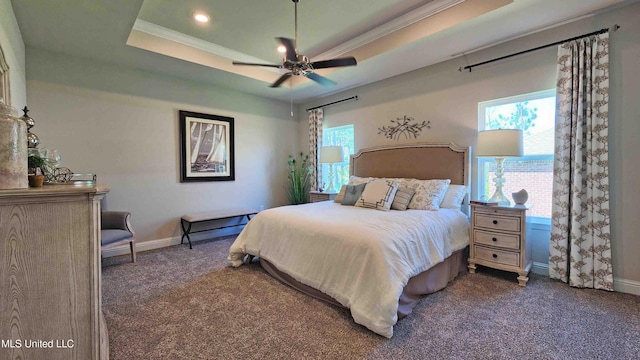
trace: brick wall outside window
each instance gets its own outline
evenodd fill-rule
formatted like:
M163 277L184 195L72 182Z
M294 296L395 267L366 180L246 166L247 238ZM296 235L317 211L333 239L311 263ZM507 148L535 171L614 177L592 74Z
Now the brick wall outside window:
M510 161L508 159L504 164L504 176L506 180L503 191L507 198L513 203L511 194L524 188L528 193L528 199L527 204L534 205L526 216L534 216L550 218L552 205L552 189L551 185L553 182L553 160ZM485 167L489 170L486 184L489 187L485 189L486 198L489 198L495 191L495 185L493 181L495 177L495 162L488 162Z

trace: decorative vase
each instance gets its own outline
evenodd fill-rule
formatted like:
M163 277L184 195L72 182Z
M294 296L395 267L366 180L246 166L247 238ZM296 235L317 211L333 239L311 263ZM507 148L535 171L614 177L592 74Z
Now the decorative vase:
M10 106L6 105L0 100L0 175L0 189L15 189L28 187L27 170L27 127L25 123L17 118L17 111Z
M512 193L512 197L516 205L524 205L528 199L528 194L526 190L525 189L521 189L520 191Z

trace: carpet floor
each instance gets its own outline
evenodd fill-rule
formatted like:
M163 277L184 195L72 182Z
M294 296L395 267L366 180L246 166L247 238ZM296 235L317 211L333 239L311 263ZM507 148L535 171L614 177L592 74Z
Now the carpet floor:
M393 338L386 339L355 323L348 311L307 296L273 279L256 263L236 268L229 267L225 260L234 237L196 242L192 250L185 245L139 253L137 263L132 264L127 256L104 259L102 272L103 308L109 331L110 359L450 359L640 359L640 297L628 294L574 288L533 273L526 288L518 287L515 274L480 268L478 274L462 274L446 288L421 300L412 314L395 324Z

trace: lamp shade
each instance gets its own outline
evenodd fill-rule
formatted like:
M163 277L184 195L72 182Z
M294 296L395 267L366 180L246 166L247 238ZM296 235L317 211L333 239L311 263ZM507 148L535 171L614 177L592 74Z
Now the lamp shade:
M500 129L496 130L489 130L478 132L478 139L475 154L476 157L521 157L524 155L523 148L523 131L515 129Z
M343 147L339 146L325 146L321 148L320 155L320 163L336 163L343 162L344 155L343 154Z

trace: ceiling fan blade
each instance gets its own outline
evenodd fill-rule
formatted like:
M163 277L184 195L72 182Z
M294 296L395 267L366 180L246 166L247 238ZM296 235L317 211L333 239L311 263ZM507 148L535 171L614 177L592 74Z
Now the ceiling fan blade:
M337 83L325 77L324 77L312 72L308 72L310 73L305 74L306 77L318 83L323 86L327 87L331 87L336 85Z
M292 76L292 73L289 72L284 74L269 87L273 87L272 88L278 87L284 82Z
M278 42L282 44L286 49L286 59L293 62L297 61L297 54L293 40L288 38L281 37L277 37Z
M353 57L344 57L346 58L341 58L329 60L319 61L311 63L312 67L315 69L319 69L337 67L353 66L357 65L357 60Z
M242 62L232 61L232 64L235 65L239 65L258 66L272 67L281 68L282 66L283 65L271 64L251 63L243 62Z

